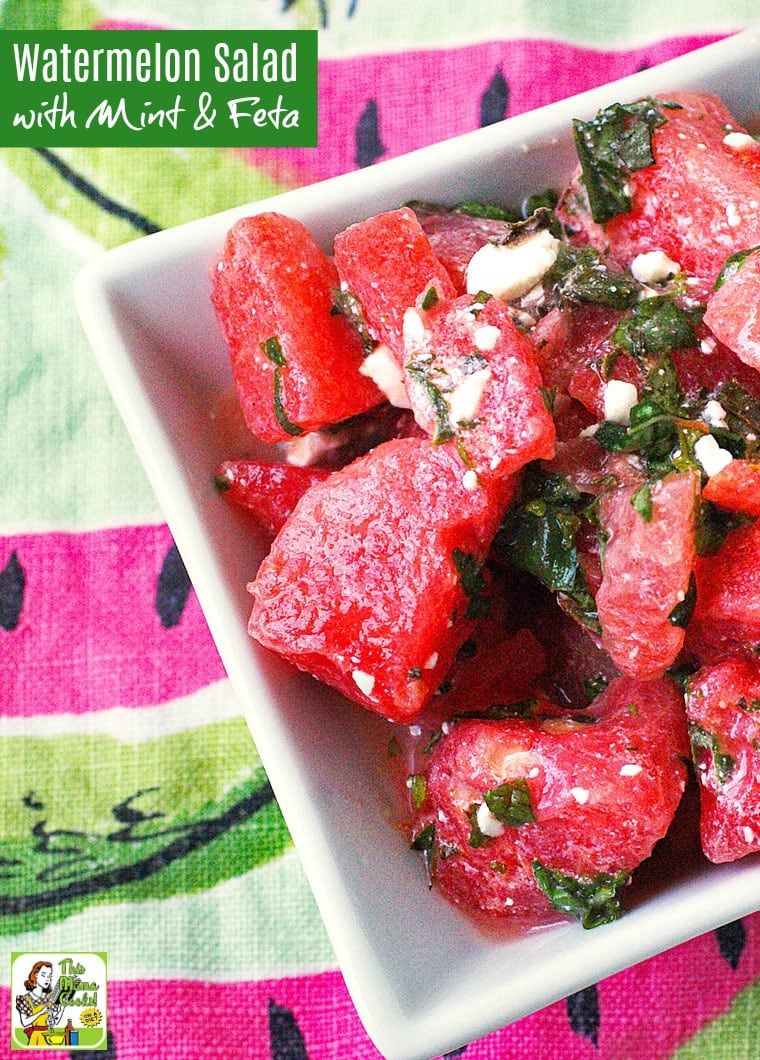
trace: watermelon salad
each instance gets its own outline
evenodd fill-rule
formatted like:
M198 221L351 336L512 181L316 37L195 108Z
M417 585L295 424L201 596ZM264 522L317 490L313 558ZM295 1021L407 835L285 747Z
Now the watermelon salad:
M224 500L247 511L270 550L252 577L249 633L259 643L389 722L388 768L409 811L401 824L433 887L473 915L533 924L571 915L590 928L620 916L631 879L669 832L687 793L700 793L694 844L715 864L760 853L760 145L711 94L676 93L608 107L573 128L578 164L564 188L540 189L517 210L505 204L409 202L349 225L326 251L296 219L267 211L236 222L211 267L212 303L229 351L239 408L251 435L272 445L268 462L235 452L215 471Z

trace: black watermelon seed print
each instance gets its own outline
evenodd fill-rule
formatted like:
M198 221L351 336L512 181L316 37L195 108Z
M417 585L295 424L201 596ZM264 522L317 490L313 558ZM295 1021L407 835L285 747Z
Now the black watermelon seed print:
M192 587L189 577L176 545L172 544L166 553L158 579L155 600L155 606L162 624L166 628L174 627L179 623Z
M358 120L355 131L355 163L360 168L364 168L372 164L385 153L386 149L380 138L378 109L376 100L370 98Z
M720 927L715 931L716 940L721 957L729 964L732 969L736 970L746 943L746 931L742 920L737 920Z
M303 1038L292 1011L270 999L268 1016L269 1026L271 1060L308 1060L308 1056Z
M19 561L17 552L13 550L5 566L0 573L0 625L6 632L11 632L18 626L23 606L26 579L24 570Z
M453 1060L458 1057L463 1056L468 1046L464 1046L457 1049L451 1051L444 1054L444 1060Z
M497 69L490 82L480 99L479 122L480 127L488 126L504 119L507 113L509 98L509 88L506 80L501 70Z
M600 1016L598 992L596 985L592 985L569 996L566 1000L567 1015L571 1028L575 1034L590 1041L594 1046L598 1046L598 1034L600 1023Z

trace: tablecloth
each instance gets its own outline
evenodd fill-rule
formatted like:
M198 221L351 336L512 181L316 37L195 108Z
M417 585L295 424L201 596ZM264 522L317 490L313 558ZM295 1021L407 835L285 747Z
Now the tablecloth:
M0 454L0 1052L9 1048L10 953L73 950L108 953L108 1050L121 1060L221 1057L254 1060L367 1060L378 1056L352 1006L296 854L175 545L85 339L74 308L71 283L82 264L106 248L220 209L361 167L661 62L753 24L760 14L757 0L675 0L613 4L599 0L472 0L466 5L429 0L399 6L386 0L155 0L5 0L0 6L1 29L180 28L317 28L319 44L319 147L235 152L219 149L3 149L0 153ZM557 1059L756 1060L760 1053L760 913L700 937L582 991L456 1052L468 1060Z

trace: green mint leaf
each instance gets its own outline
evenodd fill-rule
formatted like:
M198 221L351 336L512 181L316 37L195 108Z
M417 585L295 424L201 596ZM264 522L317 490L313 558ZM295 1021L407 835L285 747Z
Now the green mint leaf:
M695 722L688 720L688 732L694 760L697 764L700 750L706 751L711 755L716 778L720 784L724 784L731 778L736 766L735 759L721 749L717 736Z
M486 617L489 609L489 601L485 593L486 586L482 573L482 566L473 555L465 552L457 547L452 552L452 561L459 577L462 590L468 598L468 605L464 616L469 619Z
M630 211L631 202L626 186L629 174L654 164L651 141L654 131L666 121L652 98L628 105L614 104L600 111L589 121L574 120L573 127L575 144L582 171L582 180L586 190L593 219L601 225L613 217Z
M732 254L727 257L714 283L713 290L717 290L733 275L740 270L750 255L760 251L760 246L754 246L754 247L743 249Z
M677 604L670 613L668 617L669 623L680 628L686 628L690 621L696 604L697 594L697 589L695 576L692 570L690 577L688 586L683 600Z
M359 334L364 352L368 355L374 348L374 342L367 326L363 310L358 298L349 290L332 288L333 313L339 313L345 316Z
M593 876L574 877L547 868L537 859L532 862L533 875L538 885L555 909L574 916L580 920L584 928L590 929L617 919L623 914L618 892L629 882L630 875L624 871L613 874L599 873Z
M623 310L633 306L640 295L641 287L630 274L622 272L610 272L595 249L589 246L579 248L561 242L556 261L544 278L544 284L555 284L554 297L561 304L593 303Z
M535 818L532 810L529 787L524 777L511 782L505 782L485 792L483 797L488 808L495 817L502 823L510 827L519 827L524 824L534 822Z

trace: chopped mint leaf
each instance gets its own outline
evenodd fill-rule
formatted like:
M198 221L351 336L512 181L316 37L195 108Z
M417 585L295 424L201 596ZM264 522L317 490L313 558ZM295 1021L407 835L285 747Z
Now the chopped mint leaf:
M593 876L575 877L547 868L537 859L532 862L532 870L537 883L556 910L578 917L584 928L590 929L618 919L622 914L622 907L617 893L630 881L629 873L622 871L614 874L600 873Z
M505 782L485 792L483 797L488 808L498 821L510 827L519 827L524 824L534 822L535 818L532 810L529 787L524 777L511 782Z

